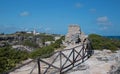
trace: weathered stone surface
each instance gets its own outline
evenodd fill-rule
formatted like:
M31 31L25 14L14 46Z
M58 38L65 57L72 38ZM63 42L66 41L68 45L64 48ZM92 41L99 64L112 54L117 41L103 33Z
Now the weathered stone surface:
M118 62L119 59L120 61L119 56L116 61L116 57L119 55L120 57L119 52L113 53L111 51L107 50L100 51L98 50L93 51L96 53L92 55L89 59L84 62L85 67L84 65L83 68L85 70L82 70L78 68L78 70L76 67L75 71L72 71L72 70L67 73L68 74L120 74L120 62ZM99 57L100 59L101 60L98 59Z
M68 32L65 37L65 43L69 45L70 44L78 44L84 41L85 38L87 38L87 34L86 36L83 32L82 33L79 25L73 25L75 24L71 25L70 25L68 29Z
M120 50L118 51L117 51L114 57L115 57L116 64L115 62L115 64L111 66L111 71L110 69L109 74L120 74Z

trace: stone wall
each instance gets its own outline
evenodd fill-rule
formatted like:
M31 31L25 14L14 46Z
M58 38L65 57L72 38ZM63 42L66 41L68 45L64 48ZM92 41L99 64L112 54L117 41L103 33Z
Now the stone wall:
M86 37L87 37L81 30L79 25L73 24L74 25L70 25L68 29L68 32L65 37L65 43L70 44L75 44L83 42Z

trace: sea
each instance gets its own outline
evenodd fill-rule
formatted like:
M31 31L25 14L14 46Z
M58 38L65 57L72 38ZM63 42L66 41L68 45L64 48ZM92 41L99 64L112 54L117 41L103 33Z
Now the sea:
M119 39L120 41L120 36L102 36L104 37L112 39Z

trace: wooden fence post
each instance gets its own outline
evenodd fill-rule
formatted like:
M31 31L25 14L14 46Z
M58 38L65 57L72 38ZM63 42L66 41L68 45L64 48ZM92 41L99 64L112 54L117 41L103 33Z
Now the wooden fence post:
M85 46L84 48L84 44L83 42L82 54L82 62L84 62L84 52Z
M39 58L37 59L38 67L38 74L41 74L40 62L40 60L39 59L41 58Z
M62 51L59 52L60 56L60 74L62 74L62 52L61 54Z
M75 48L72 49L73 57L73 66L74 68L75 58L75 53L74 52Z

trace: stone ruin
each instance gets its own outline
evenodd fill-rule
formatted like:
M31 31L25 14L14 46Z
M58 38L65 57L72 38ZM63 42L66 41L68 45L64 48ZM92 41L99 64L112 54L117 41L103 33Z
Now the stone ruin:
M65 44L67 45L72 44L72 45L81 43L82 42L86 39L87 39L88 36L84 34L81 30L79 25L73 24L74 25L70 25L68 29L68 32L65 37Z

